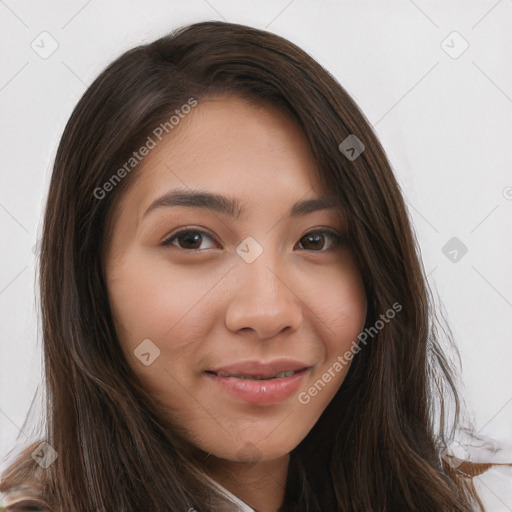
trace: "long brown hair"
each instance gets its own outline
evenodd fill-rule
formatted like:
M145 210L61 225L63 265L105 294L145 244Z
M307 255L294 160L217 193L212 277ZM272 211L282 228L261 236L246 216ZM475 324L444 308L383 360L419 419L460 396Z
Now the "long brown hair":
M357 354L343 384L312 430L291 454L282 511L470 511L479 502L470 480L454 467L443 463L442 449L459 422L459 400L451 366L441 350L435 312L403 198L384 151L368 121L342 86L308 54L278 35L241 25L219 22L204 22L181 28L167 36L124 53L99 76L81 98L68 121L57 152L46 207L40 259L40 283L47 404L46 440L59 455L52 465L36 474L30 446L4 475L2 491L15 484L15 480L35 478L43 485L45 499L59 511L185 511L191 508L202 512L227 511L230 506L207 481L199 453L180 432L163 424L150 398L123 357L114 327L103 272L103 250L108 233L109 215L131 182L137 166L100 197L98 191L164 121L191 98L198 101L210 94L232 94L285 110L302 129L318 165L318 182L336 196L349 224L349 236L368 297L366 327L373 326L392 303L403 307ZM349 135L355 135L366 147L356 159L349 158L338 147ZM454 405L450 423L446 420L447 396Z

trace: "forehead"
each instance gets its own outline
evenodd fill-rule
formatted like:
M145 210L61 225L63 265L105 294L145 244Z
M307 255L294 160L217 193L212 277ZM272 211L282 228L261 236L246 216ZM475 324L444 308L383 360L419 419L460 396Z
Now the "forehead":
M131 188L140 196L153 196L166 188L181 187L199 188L254 197L258 193L261 197L272 195L272 190L287 191L294 195L318 192L316 163L311 153L307 142L299 126L287 115L272 105L256 105L236 96L217 95L200 101L188 114L184 115L168 135L159 140L154 137L155 146L141 163L134 177L137 187Z

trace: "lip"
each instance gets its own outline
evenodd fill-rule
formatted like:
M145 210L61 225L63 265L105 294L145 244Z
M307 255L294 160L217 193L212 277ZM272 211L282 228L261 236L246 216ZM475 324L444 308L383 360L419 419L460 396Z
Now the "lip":
M270 380L256 380L242 379L234 377L222 377L209 372L204 374L226 392L231 395L252 404L266 404L277 403L285 400L295 393L300 387L309 368L300 371L293 376Z
M207 371L216 373L223 372L235 375L245 375L255 377L270 378L281 372L292 371L297 371L308 368L312 365L297 360L289 359L276 359L268 362L256 361L242 361L231 364L220 366Z
M265 363L256 361L242 362L229 365L225 365L214 370L205 371L206 377L228 394L252 404L265 404L278 403L285 400L291 396L299 389L311 367L312 366L298 361L281 359ZM271 380L262 380L242 379L235 377L221 376L212 372L224 372L232 374L259 377ZM270 378L283 371L297 371L293 376L274 379Z

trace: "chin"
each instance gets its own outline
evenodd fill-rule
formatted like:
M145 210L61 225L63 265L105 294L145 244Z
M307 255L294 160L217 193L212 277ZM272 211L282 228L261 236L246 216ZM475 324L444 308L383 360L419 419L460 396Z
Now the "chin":
M217 457L241 463L254 463L270 461L281 458L288 455L299 443L293 444L279 442L275 443L263 440L264 441L238 441L234 447L235 451L233 451L215 454Z

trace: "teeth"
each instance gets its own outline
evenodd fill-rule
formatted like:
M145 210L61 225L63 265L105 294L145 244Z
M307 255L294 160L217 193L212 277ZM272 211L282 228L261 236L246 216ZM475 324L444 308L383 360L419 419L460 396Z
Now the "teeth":
M266 378L257 376L237 375L226 373L228 372L220 371L216 375L223 377L232 377L247 380L270 380L278 378L282 378L289 377L295 374L295 371L284 371L279 373L274 377Z
M293 371L287 371L285 372L281 372L277 374L275 378L278 378L289 377L295 374L295 372Z

